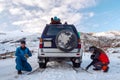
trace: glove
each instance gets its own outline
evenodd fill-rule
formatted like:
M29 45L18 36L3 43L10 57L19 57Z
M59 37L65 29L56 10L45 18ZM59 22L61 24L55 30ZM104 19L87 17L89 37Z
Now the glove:
M29 56L28 54L24 54L24 56L26 59L30 57Z
M91 55L90 59L91 58L93 60L95 56L96 55Z

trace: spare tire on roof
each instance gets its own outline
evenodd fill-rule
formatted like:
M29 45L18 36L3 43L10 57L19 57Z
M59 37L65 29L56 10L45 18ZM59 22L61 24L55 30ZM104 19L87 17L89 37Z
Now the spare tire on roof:
M55 40L57 48L58 48L63 51L65 52L69 52L73 50L77 45L77 36L72 32L68 30L63 30L59 32L56 37L56 40Z

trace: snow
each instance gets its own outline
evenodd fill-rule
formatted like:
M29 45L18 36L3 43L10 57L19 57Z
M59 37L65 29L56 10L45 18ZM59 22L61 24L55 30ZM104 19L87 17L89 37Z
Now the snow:
M104 37L111 38L116 38L116 36L119 36L120 39L120 31L108 31L110 32L105 32L95 33L94 32L92 36L102 37L100 36Z
M108 34L104 32L100 32L102 33L96 33L92 35L95 36L100 36L98 37L102 36L113 37L114 39L115 35L113 34Z
M31 33L18 31L13 31L11 32L7 32L3 34L0 35L0 40L2 40L5 39L3 40L8 39L15 39L17 37L23 37L29 35L31 35Z
M28 33L19 31L16 31L12 32L7 32L3 34L4 33L0 34L0 54L5 54L3 53L11 52L15 51L16 47L17 47L21 44L16 41L19 41L21 39L26 38L27 47L28 45L31 49L31 47L36 47L34 46L38 47L39 43L38 45L39 42L38 37L40 37L40 33L36 33L32 34L34 33Z
M60 62L62 63L54 62L49 62L46 69L42 72L39 71L39 70L29 75L24 74L20 76L17 75L17 72L15 68L15 58L1 59L0 62L0 70L1 68L0 75L0 80L120 80L120 61L120 48L109 48L107 52L108 55L110 59L110 69L108 73L105 73L101 71L93 71L92 68L94 67L90 67L90 69L88 71L92 73L92 74L86 72L82 70L81 69L78 73L72 68L71 63L72 62ZM19 43L12 43L10 42L14 42L25 37L27 42L27 46L31 49L29 50L33 50L33 56L28 59L28 61L31 65L33 69L33 70L39 67L37 61L37 57L39 41L37 38L40 37L40 34L31 34L23 32L22 32L16 31L18 32L13 32L5 33L0 34L0 42L4 41L8 41L7 43L3 44L0 43L0 54L5 53L8 49L9 53L11 51L15 51L16 47L19 46ZM81 65L81 67L85 68L91 61L89 57L90 57L90 53L86 53L86 51L83 55L83 61ZM112 53L116 51L118 52L114 53ZM25 73L24 71L23 73Z
M91 66L90 68L91 69L87 70L94 74L91 74L81 70L80 72L76 73L76 71L71 67L70 62L63 62L59 63L55 62L49 62L46 69L42 72L36 72L32 74L28 75L22 75L16 78L15 76L17 75L17 71L15 69L15 58L9 59L0 60L0 70L1 68L0 76L1 80L119 80L120 76L119 77L120 71L119 73L120 69L120 53L114 53L116 54L108 53L107 53L109 57L111 62L110 63L110 69L108 73L105 73L101 71L93 71ZM31 64L33 69L37 67L38 67L37 58L37 49L33 54L33 56L32 57L28 59L29 63ZM90 57L90 53L84 53L83 57L83 61L81 66L84 68L89 64L91 60L88 58ZM111 49L114 50L116 49Z

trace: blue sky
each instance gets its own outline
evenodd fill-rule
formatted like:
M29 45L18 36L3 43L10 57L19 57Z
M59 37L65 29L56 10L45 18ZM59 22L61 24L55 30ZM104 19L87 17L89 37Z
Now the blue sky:
M80 32L97 32L116 31L120 31L120 4L119 6L120 0L43 0L45 1L41 0L0 0L0 32L11 31L20 30L30 32L42 32L43 28L44 30L45 25L50 23L50 18L56 16L57 16L62 19L60 20L64 23L66 21L71 24L74 24Z
M97 6L92 7L82 10L83 12L87 12L91 11L94 12L94 16L93 17L83 21L83 25L86 26L87 26L88 30L86 31L91 32L99 32L110 31L119 30L120 32L120 3L119 5L120 1L120 0L101 0L95 5Z

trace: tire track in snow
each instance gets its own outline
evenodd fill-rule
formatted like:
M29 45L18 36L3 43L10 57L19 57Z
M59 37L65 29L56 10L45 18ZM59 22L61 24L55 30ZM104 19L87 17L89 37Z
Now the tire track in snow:
M43 80L77 80L75 76L76 73L69 64L65 63L61 63L53 62L52 64L51 62L48 66L48 68L46 68L46 70L41 74L39 75L41 75L40 79Z

